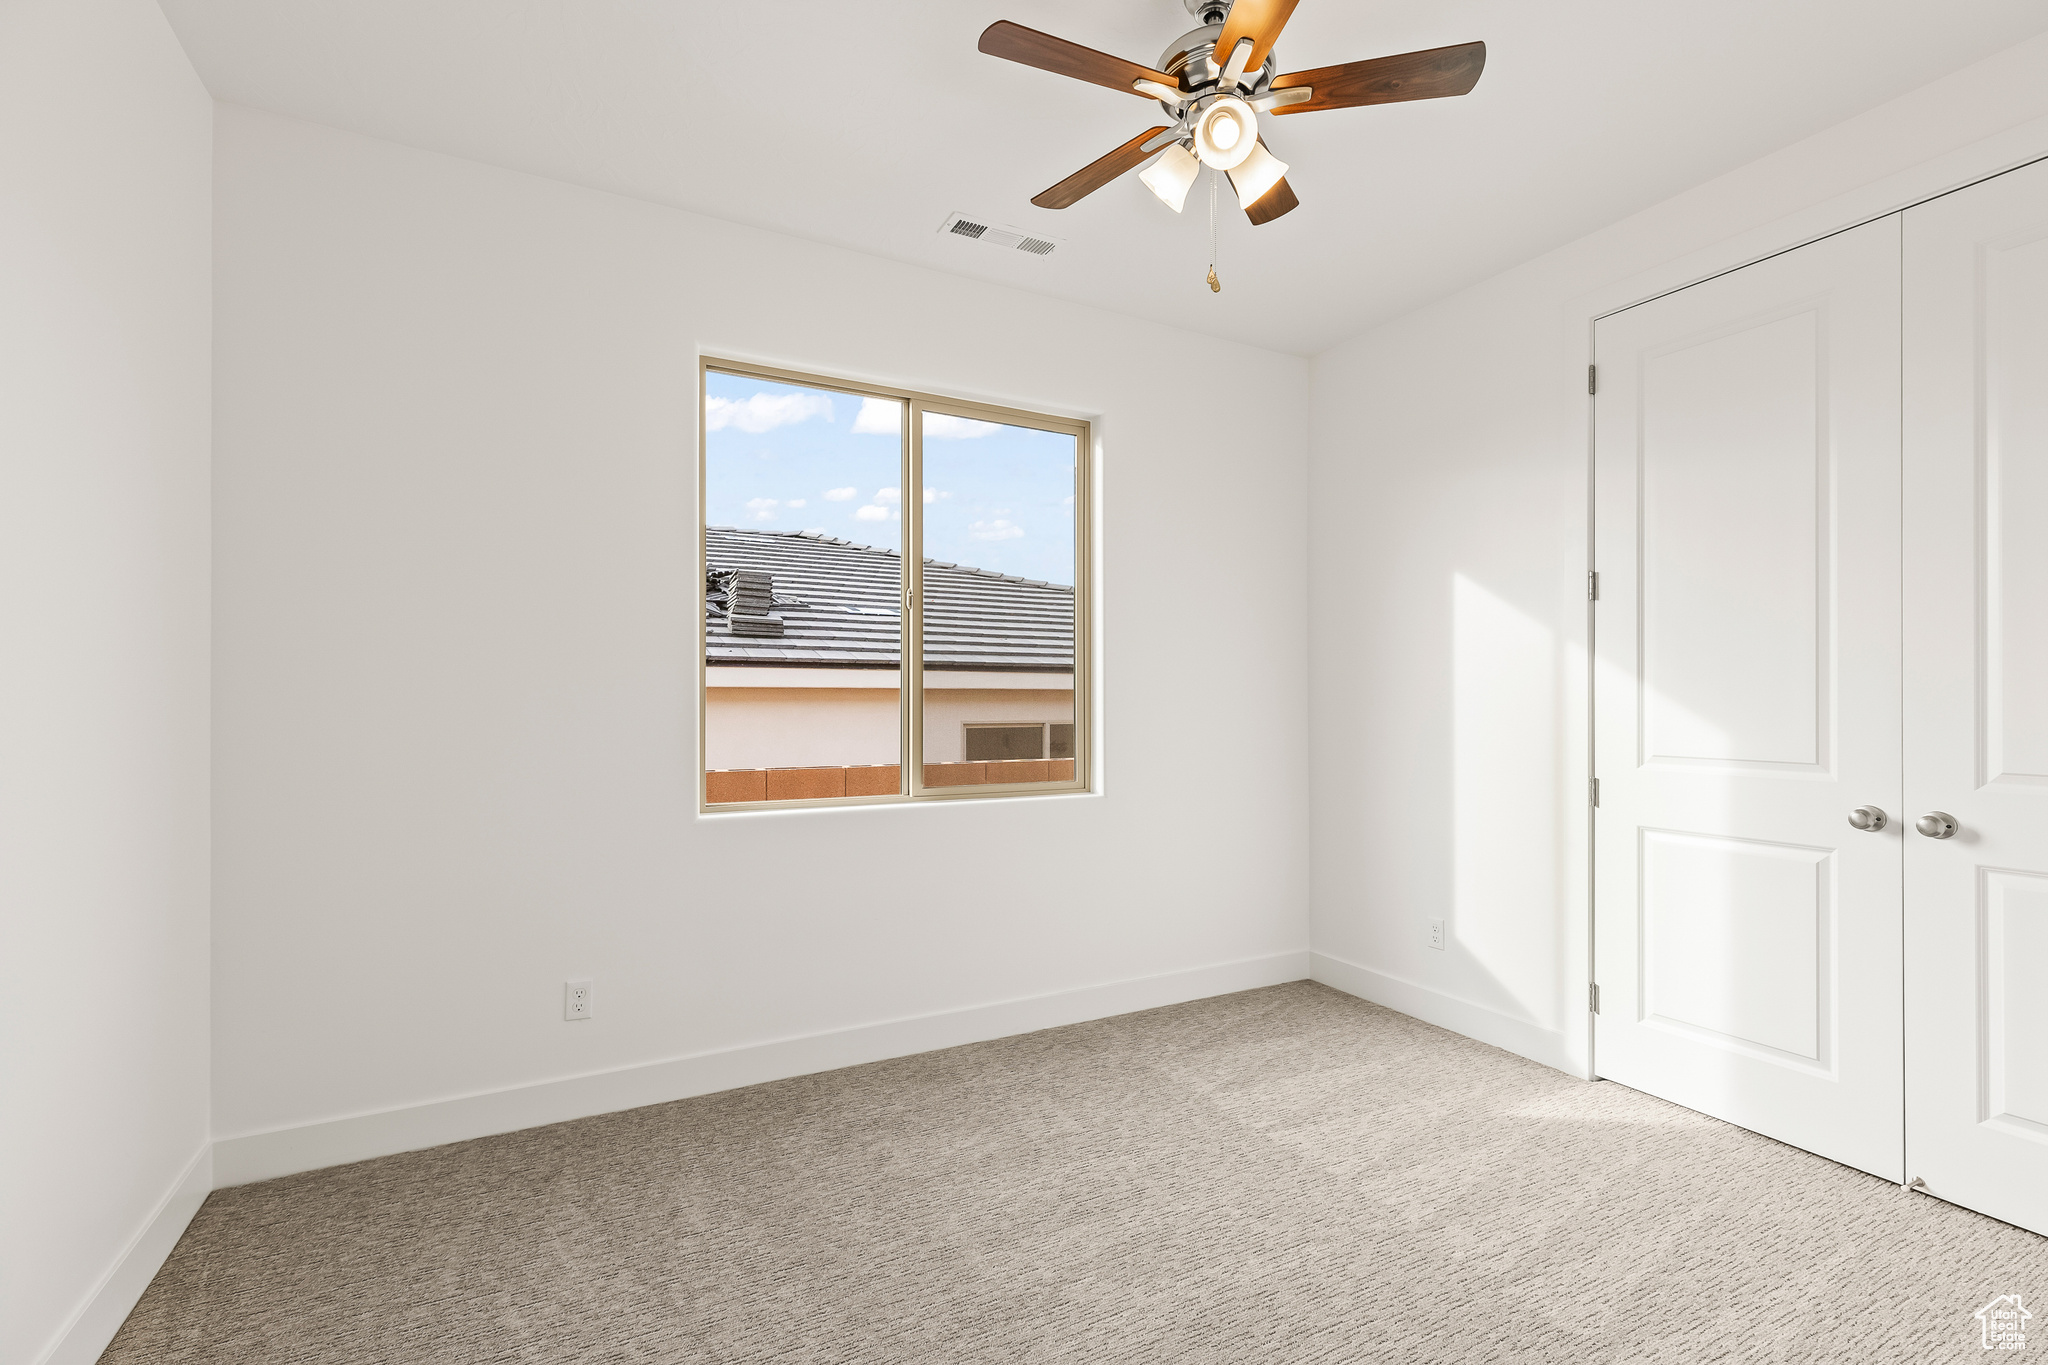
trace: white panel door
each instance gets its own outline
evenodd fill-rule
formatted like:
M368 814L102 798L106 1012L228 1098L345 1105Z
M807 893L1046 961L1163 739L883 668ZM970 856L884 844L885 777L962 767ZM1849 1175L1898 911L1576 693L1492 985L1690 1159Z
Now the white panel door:
M1933 1194L2048 1234L2048 166L2036 165L1933 201L1906 213L1905 373L1907 480L1905 531L1907 817L1945 812L1959 825L1952 838L1906 834L1908 1168Z
M1596 679L1596 1070L1602 1075L1894 1180L1903 1179L1901 1060L1899 221L1893 216L1598 321L1595 418ZM1846 818L1856 806L1881 807L1890 824L1861 833Z

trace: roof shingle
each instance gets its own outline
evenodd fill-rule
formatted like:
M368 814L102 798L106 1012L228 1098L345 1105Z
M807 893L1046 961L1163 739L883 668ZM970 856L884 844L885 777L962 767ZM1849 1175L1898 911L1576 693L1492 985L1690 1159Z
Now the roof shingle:
M705 627L707 662L718 665L897 668L899 664L901 569L899 553L817 534L706 527L706 556L709 573ZM1072 587L927 559L924 564L926 667L962 670L1072 672L1074 615ZM783 634L777 638L733 634L726 615L726 597L734 571L764 572L773 575L773 615L783 620Z

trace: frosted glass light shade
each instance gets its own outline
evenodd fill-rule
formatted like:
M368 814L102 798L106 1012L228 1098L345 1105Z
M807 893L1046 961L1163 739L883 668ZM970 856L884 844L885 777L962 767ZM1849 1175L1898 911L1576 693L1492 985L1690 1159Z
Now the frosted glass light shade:
M1185 198L1200 172L1201 162L1180 143L1171 143L1151 165L1140 173L1140 178L1158 198L1177 213L1183 210Z
M1241 206L1248 207L1273 189L1286 174L1288 166L1266 150L1262 144L1254 141L1252 151L1241 164L1229 170L1228 174Z
M1257 143L1258 129L1256 113L1244 101L1233 96L1226 96L1216 100L1202 111L1195 124L1195 150L1202 162L1217 169L1228 170L1245 161Z

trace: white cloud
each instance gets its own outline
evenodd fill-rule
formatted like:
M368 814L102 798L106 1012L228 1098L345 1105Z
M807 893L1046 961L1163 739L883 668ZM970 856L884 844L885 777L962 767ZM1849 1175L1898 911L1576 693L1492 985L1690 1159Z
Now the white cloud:
M778 500L770 498L753 498L745 504L756 520L764 521L774 519L778 505Z
M900 401L866 397L852 427L856 433L896 435L900 434L903 406ZM1000 429L999 424L927 412L924 417L924 432L927 438L947 440L985 437Z
M1022 537L1026 534L1023 528L1001 518L991 521L978 521L971 524L968 530L975 539L993 541Z
M870 397L862 399L862 406L851 429L858 434L886 434L894 436L900 433L902 405L899 401Z
M800 509L806 506L806 499L794 499L788 501L785 505L792 509Z
M928 487L924 489L923 499L926 504L931 504L941 499L950 498L953 494L949 491L942 491Z
M731 426L745 432L757 434L785 425L802 422L818 415L832 420L831 398L822 394L779 394L758 393L745 400L711 397L706 400L705 423L707 431L716 431Z
M999 430L999 424L927 412L924 417L924 435L929 439L971 439L984 437Z
M900 489L893 487L878 489L874 499L878 504L893 505L900 503Z
M1070 494L1062 499L1062 506L1071 508L1074 503L1074 496Z
M822 495L827 501L839 502L849 500L855 497L857 493L857 489L853 487L843 487L826 490Z
M889 519L890 513L888 509L880 506L868 505L855 509L855 519L865 521L880 521Z

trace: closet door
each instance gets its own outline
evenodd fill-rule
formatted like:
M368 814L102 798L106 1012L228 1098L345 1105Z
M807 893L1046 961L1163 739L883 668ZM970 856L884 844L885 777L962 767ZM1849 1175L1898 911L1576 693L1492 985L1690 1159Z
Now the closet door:
M1941 1197L2048 1234L2048 166L2036 164L1907 211L1905 309L1906 567L1906 968L1908 1173Z
M1596 1068L1601 1075L1894 1180L1902 1179L1900 891L1899 222L1894 216L1630 309L1596 323L1595 473L1596 625ZM1848 819L1859 806L1886 813L1883 826L1859 831Z

